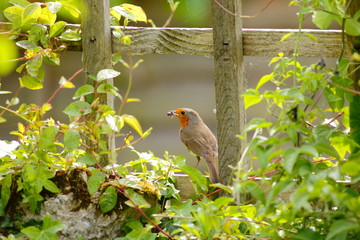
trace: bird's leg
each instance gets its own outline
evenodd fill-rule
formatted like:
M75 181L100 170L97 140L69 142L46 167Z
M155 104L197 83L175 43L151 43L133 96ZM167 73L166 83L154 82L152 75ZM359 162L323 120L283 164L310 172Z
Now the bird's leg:
M196 164L195 168L197 168L199 164L201 159L200 156L196 156L197 160L197 164Z

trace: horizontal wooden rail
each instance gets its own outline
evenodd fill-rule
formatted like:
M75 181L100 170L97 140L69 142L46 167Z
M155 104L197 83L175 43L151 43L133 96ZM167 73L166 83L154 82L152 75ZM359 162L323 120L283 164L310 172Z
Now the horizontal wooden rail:
M140 28L128 27L123 31L132 37L132 44L128 46L120 43L117 39L113 38L113 52L119 52L125 54L166 54L189 55L202 55L209 56L213 55L212 28ZM280 52L284 53L287 57L291 55L295 45L295 36L290 37L280 43L281 38L288 33L292 33L296 34L297 29L243 29L243 34L244 56L274 57ZM337 30L313 30L305 29L301 31L305 33L300 44L300 55L306 57L338 57L341 51L342 44L341 37L341 31ZM315 41L305 34L310 34L318 40Z
M213 49L212 28L158 28L122 27L111 27L114 29L119 28L124 30L125 34L131 36L132 40L131 45L127 46L121 43L117 38L113 37L113 52L119 52L123 54L141 55L146 54L161 54L184 55L194 55L213 56ZM277 53L282 52L287 56L291 56L295 43L295 36L287 38L284 42L279 42L284 35L291 33L297 34L298 29L243 29L243 34L244 56L275 57ZM342 35L340 30L319 30L303 29L303 38L300 44L300 55L306 57L338 57L341 51L342 45ZM0 23L0 31L4 31L9 29L10 23ZM75 51L81 51L81 47L77 44L73 46L69 46L69 49ZM67 28L79 28L81 25L72 24L68 24ZM318 40L316 42L306 34L310 34Z

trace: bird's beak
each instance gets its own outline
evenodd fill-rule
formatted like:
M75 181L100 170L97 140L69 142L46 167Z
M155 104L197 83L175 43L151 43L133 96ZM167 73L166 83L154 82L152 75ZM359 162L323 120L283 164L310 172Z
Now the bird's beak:
M167 115L168 116L177 116L178 115L175 110L172 110L168 112Z

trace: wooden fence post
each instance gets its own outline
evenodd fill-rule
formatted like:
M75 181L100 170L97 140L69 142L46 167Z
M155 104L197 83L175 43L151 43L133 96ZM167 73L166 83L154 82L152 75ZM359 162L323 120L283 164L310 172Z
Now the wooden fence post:
M111 57L112 57L110 15L110 4L109 0L93 0L89 1L84 1L85 14L83 16L83 21L82 25L83 29L83 34L82 38L83 50L84 76L84 80L85 84L90 84L95 86L96 82L89 78L89 74L97 74L99 70L112 68ZM100 165L104 166L116 159L112 159L115 147L114 136L105 137L108 142L109 150L110 154L101 156ZM113 107L113 98L110 94L106 95L100 95L100 103L110 105L108 106ZM113 84L113 79L107 79L107 83Z
M235 136L241 133L241 129L243 129L245 121L245 114L244 105L240 95L245 91L246 83L243 72L243 54L242 31L242 20L239 16L241 15L241 0L213 0L213 8L212 6L214 52L215 72L216 111L217 119L217 130L219 150L219 162L220 176L222 183L226 184L232 179L229 179L232 171L229 167L229 165L235 166L240 158L242 146L241 141ZM241 167L245 171L248 165L245 161Z

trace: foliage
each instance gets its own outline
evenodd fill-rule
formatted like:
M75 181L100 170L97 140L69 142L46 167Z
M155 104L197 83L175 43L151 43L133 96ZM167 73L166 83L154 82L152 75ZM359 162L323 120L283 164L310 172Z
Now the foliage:
M139 100L129 98L133 71L141 62L126 61L118 54L113 55L113 64L120 63L129 69L129 86L124 95L120 95L118 88L103 81L121 74L113 69L104 69L91 77L94 81L93 85L82 85L75 92L72 103L65 107L63 111L69 118L69 123L60 123L51 118L44 119L44 115L51 109L51 100L61 89L74 87L71 81L81 70L68 79L62 78L52 97L41 106L22 104L16 109L12 109L20 103L16 94L2 107L1 121L5 121L4 113L14 114L23 122L11 133L19 138L17 142L0 141L0 171L1 193L0 208L1 228L11 229L15 234L2 239L14 239L25 235L31 239L57 239L56 233L65 226L47 214L40 223L17 225L13 216L9 216L7 211L13 194L21 194L21 199L34 212L38 212L45 191L55 194L62 190L53 182L56 171L82 168L89 172L87 187L90 196L100 192L98 205L101 212L105 214L113 211L119 202L119 195L126 197L124 204L136 210L142 217L138 220L129 219L123 227L125 235L116 239L326 239L357 239L360 231L360 197L358 189L360 177L359 142L355 134L349 134L350 126L359 128L358 123L351 116L360 116L357 108L351 107L358 92L351 89L352 81L349 77L348 67L354 63L340 55L335 69L325 69L325 59L309 66L302 65L297 58L301 55L299 44L304 36L316 40L312 34L302 32L302 24L306 15L311 15L315 25L322 29L327 28L332 21L337 21L346 34L359 37L359 11L353 16L348 15L345 1L321 0L300 0L290 2L299 8L299 31L284 36L281 41L295 37L294 55L290 57L280 53L270 61L273 71L260 79L255 89L248 89L243 96L246 108L252 108L262 101L268 107L265 116L250 120L240 138L253 134L239 162L248 157L255 164L250 171L244 171L240 167L234 168L233 185L211 184L198 170L186 165L184 158L165 154L163 160L150 153L138 153L138 159L119 166L114 161L105 167L99 164L102 157L116 158L116 153L111 153L104 136L113 135L122 139L123 144L116 151L132 147L136 142L148 136L151 130L143 131L136 117L123 113L124 104ZM24 49L25 55L20 60L25 62L16 69L22 75L19 88L40 89L44 80L43 62L60 65L60 56L70 43L81 41L81 30L65 28L65 22L57 20L57 12L66 11L79 19L81 10L67 5L65 1L49 2L45 4L31 3L24 0L12 0L13 5L5 10L4 14L13 24L13 38L18 46ZM128 4L123 4L110 9L112 25L127 25L131 22L149 21L140 7ZM188 199L182 199L176 188L174 174L179 171L189 174L195 193ZM112 94L121 104L117 111L99 102L99 94ZM113 32L124 44L131 44L131 39L119 28ZM147 193L155 196L161 204L161 208L154 208L146 198ZM124 133L123 128L126 123L140 136L136 141L130 133ZM178 2L168 1L173 12L177 8Z

